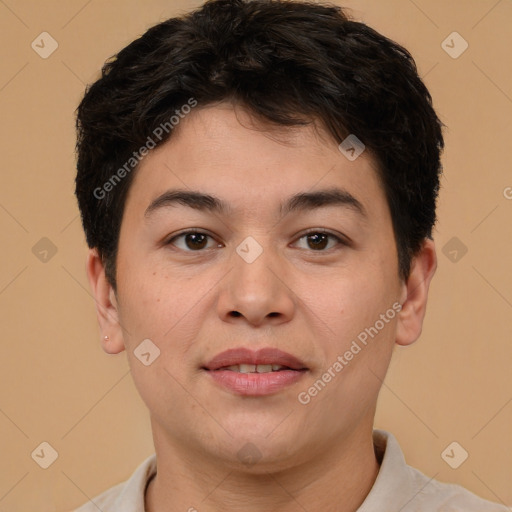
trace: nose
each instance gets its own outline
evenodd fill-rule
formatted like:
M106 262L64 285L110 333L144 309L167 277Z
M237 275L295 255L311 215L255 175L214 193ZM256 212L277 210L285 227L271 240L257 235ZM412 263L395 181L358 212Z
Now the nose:
M254 259L245 257L243 250L239 252L234 251L231 261L232 269L221 283L217 305L219 317L226 322L246 322L254 326L276 325L290 321L293 317L296 306L296 297L286 278L286 263L279 260L279 256L269 248L264 248L260 245L262 252Z

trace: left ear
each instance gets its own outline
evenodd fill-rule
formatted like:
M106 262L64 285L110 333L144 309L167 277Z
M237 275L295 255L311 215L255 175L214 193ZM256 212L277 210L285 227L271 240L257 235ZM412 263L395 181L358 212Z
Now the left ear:
M437 259L434 242L430 239L425 239L421 249L412 259L409 278L403 284L403 291L401 299L402 308L398 316L396 340L396 344L405 346L413 343L420 337L423 322L426 311L426 306L428 295L429 286L437 267Z

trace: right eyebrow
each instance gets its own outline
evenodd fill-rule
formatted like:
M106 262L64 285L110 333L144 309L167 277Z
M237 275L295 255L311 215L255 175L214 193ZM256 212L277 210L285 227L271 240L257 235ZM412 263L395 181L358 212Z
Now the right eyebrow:
M225 215L231 214L231 209L225 202L218 198L208 194L201 193L196 191L174 190L168 190L151 202L145 211L144 216L148 217L155 211L165 207L170 207L177 203L194 209L210 211Z

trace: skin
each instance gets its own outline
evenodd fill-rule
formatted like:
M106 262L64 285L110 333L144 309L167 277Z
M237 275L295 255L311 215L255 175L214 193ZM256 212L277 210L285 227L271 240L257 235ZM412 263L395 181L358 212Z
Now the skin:
M214 512L233 510L248 512L356 511L369 492L380 469L373 450L372 431L376 402L395 344L409 345L420 336L429 286L437 265L434 243L427 239L412 263L410 278L405 282L399 278L397 250L388 205L369 150L350 162L320 126L278 128L260 123L240 106L224 103L194 109L180 124L169 141L152 151L140 164L129 192L121 228L117 266L117 292L111 288L96 249L90 250L86 266L98 313L104 350L111 355L126 351L136 388L149 409L159 471L145 494L147 512L187 511ZM275 347L299 357L309 369L298 382L268 397L241 397L219 388L201 366L221 351L242 345L250 348ZM403 309L305 406L297 400L298 393L306 391L346 351L360 332L371 326L398 301ZM353 207L333 206L279 215L279 205L291 195L335 186L346 190L361 202L367 214L363 218ZM166 190L177 188L195 190L220 197L233 209L228 216L177 205L156 210L146 219L144 213L149 204ZM133 354L138 345L149 337L162 353L150 366L144 366ZM248 235L256 239L264 252L250 265L235 250ZM316 233L326 231L351 240L347 246L330 237L320 249L303 233L312 227ZM249 442L256 446L260 459L254 464L243 463L236 453ZM171 237L194 227L213 237L194 242L182 237L165 246Z

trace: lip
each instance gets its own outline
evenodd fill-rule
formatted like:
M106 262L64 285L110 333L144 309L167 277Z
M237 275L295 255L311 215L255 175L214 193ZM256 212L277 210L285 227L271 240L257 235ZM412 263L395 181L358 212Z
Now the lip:
M242 347L224 351L217 355L206 364L203 368L211 371L218 370L223 367L242 364L252 364L256 365L271 364L276 364L288 367L293 370L306 370L308 369L304 363L294 356L278 349L269 347L254 351Z
M246 348L229 349L217 355L206 365L202 367L218 386L235 394L247 396L262 396L274 394L291 385L303 378L308 369L299 359L292 355L273 348L264 348L257 351L252 351ZM276 364L290 368L288 369L265 373L241 373L221 368L240 364L251 364L255 365L270 364Z

